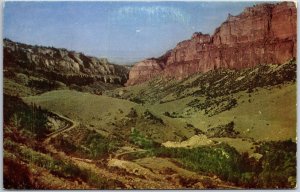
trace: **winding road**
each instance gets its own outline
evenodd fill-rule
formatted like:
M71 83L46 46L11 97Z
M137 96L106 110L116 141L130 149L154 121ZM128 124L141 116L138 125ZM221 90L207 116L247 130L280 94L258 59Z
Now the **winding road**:
M58 152L50 143L51 139L56 137L57 136L62 133L70 130L77 127L79 124L79 123L64 116L54 112L50 112L55 115L61 119L66 122L66 125L63 127L47 135L45 141L44 139L43 143L48 151L57 154Z
M144 165L131 161L124 160L124 155L127 155L131 153L142 152L145 150L140 150L127 147L115 154L113 158L111 155L108 159L107 165L99 166L96 161L90 159L86 159L75 157L70 156L66 154L62 151L57 150L50 142L52 138L54 138L60 134L71 130L79 126L79 123L60 114L53 112L51 112L62 120L66 122L66 124L58 130L48 134L46 138L43 142L46 148L49 152L57 155L61 158L66 160L70 160L77 165L83 168L87 169L92 170L100 176L107 178L113 178L123 183L126 189L134 189L138 188L145 189L179 189L184 187L182 183L180 183L181 173L183 171L179 171L175 174L171 175L165 174L161 172L164 168L162 170L154 171L150 168ZM221 188L239 189L231 185L215 180L218 184L216 185ZM204 177L195 173L182 177L186 177L186 179L195 178L201 181ZM113 171L110 169L114 167L120 169L125 170L126 174L119 171ZM180 169L174 163L175 169Z

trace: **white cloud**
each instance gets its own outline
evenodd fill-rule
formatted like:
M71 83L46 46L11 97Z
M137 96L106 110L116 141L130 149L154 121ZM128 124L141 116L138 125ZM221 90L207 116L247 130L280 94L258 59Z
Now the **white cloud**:
M115 12L114 16L120 19L125 19L137 17L146 17L144 18L149 19L156 20L154 19L165 20L172 20L172 21L185 23L189 22L190 18L189 14L182 10L181 9L167 6L125 6L120 8Z

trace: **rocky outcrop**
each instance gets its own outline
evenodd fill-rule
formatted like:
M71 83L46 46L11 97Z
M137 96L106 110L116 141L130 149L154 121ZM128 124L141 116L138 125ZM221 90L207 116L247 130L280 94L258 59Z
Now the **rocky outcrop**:
M163 63L158 60L153 58L154 59L149 59L142 61L138 63L130 70L129 79L138 79L139 82L143 82L156 76L160 74L164 67L164 63ZM137 66L139 67L136 67Z
M124 66L116 65L109 63L107 59L101 59L84 55L84 54L64 49L59 49L51 47L33 46L15 42L5 39L4 42L4 68L17 68L32 71L37 73L41 73L51 79L55 79L67 83L83 84L94 81L102 81L106 83L123 84L127 81L129 69Z
M125 85L132 85L140 83L150 79L154 76L161 75L169 77L174 77L180 79L188 76L194 73L207 71L222 68L242 69L260 64L280 64L292 58L296 57L296 45L297 31L296 27L297 19L297 11L294 3L290 2L285 2L274 4L262 4L247 8L243 12L237 16L233 16L229 14L227 20L217 28L212 36L200 33L194 33L191 39L178 43L176 47L163 56L164 59L151 59L151 65L148 60L137 63L131 70L129 74L129 79ZM157 66L153 71L153 66Z

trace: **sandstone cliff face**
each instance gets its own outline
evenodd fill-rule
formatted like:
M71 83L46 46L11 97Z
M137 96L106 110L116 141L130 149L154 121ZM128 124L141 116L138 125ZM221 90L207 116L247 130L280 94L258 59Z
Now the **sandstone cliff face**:
M79 80L98 80L107 83L124 84L128 78L128 74L129 70L125 67L111 64L105 59L99 59L94 57L90 57L78 52L70 51L63 49L58 49L50 47L33 46L15 42L8 40L4 40L4 68L14 67L18 67L36 72L42 73L49 76L53 78L66 79L75 78Z
M136 64L130 71L129 75L129 79L135 79L139 82L143 82L148 80L158 75L162 72L164 67L164 63L156 59L147 59Z
M197 72L204 72L220 68L225 68L240 69L253 66L260 64L267 64L269 63L280 64L296 56L296 46L297 30L296 26L297 20L297 11L294 3L290 2L285 2L276 4L263 4L247 8L238 16L233 16L229 15L227 20L221 26L217 28L212 36L200 33L195 33L191 39L178 43L176 47L167 54L163 56L165 58L163 63L160 59L152 59L151 66L160 65L162 70L149 70L150 66L147 66L147 62L143 61L136 64L129 73L129 79L125 85L132 85L140 83L150 79L154 76L159 75L170 77L174 77L180 79Z

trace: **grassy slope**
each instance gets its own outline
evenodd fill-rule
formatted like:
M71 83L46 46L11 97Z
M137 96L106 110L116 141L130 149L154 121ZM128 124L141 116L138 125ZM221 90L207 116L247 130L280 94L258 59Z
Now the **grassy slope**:
M283 65L273 65L259 66L239 71L224 71L210 72L202 74L196 74L186 79L180 81L172 79L166 80L158 78L148 82L138 85L117 89L113 91L107 91L106 94L114 97L132 100L138 99L144 101L143 107L149 108L152 113L161 118L174 130L179 134L189 137L193 135L193 130L185 128L187 123L192 124L197 128L205 131L209 128L228 123L234 120L236 130L240 132L240 137L252 138L256 140L283 140L291 138L295 141L296 133L296 94L295 71L296 65L293 60ZM195 99L204 102L213 93L212 99L228 97L236 99L238 105L230 109L212 116L205 114L203 110L194 110L186 105ZM180 115L174 118L162 115L166 112L175 112ZM166 131L163 133L172 135L173 131ZM250 93L246 92L251 89Z
M260 89L257 91L250 94L251 98L248 93L242 92L232 95L236 98L238 98L238 106L228 111L223 112L211 117L209 117L200 112L196 112L190 118L178 118L174 119L170 118L169 119L174 121L191 123L196 127L205 130L210 127L214 127L221 124L225 124L231 121L234 121L236 125L236 129L241 132L241 135L245 137L252 137L256 139L261 139L265 140L272 139L280 139L295 138L296 134L295 132L296 122L296 84L286 84L280 88L276 87L269 90L265 89ZM193 99L191 98L186 98L162 104L154 105L152 108L160 113L167 111L183 112L186 108L186 104ZM252 101L249 104L249 98ZM174 123L175 126L178 123Z
M295 129L296 129L296 84L289 84L282 86L282 88L273 88L270 90L262 89L252 94L251 98L249 98L248 94L243 93L239 94L240 97L238 101L239 105L231 110L220 114L214 117L222 121L226 121L233 120L236 124L236 129L240 132L242 136L247 137L251 137L255 139L264 140L282 140L290 138L295 139L296 135ZM248 100L251 99L251 104ZM233 116L237 117L234 120Z
M36 93L31 89L30 88L15 82L13 80L6 78L4 78L4 83L3 81L4 88L4 93L9 94L7 95L11 95L18 96L16 95L23 96L28 96Z
M191 137L195 134L194 128L188 128L186 124L192 124L195 128L205 131L210 128L226 124L232 121L235 123L234 129L240 132L239 137L257 140L283 140L291 138L295 140L296 134L295 130L296 124L296 85L293 81L293 72L295 65L294 63L278 66L259 66L256 68L236 72L226 71L214 73L196 74L182 81L157 79L138 85L114 90L106 92L107 96L101 96L67 90L53 91L36 96L24 98L29 102L34 102L50 110L58 112L82 123L89 127L108 132L119 132L123 134L122 130L126 129L128 133L132 127L136 128L143 134L159 142L172 141L181 141ZM228 95L224 92L212 97L212 99L228 97L236 99L238 105L228 110L209 117L203 110L190 108L187 104L197 98L201 103L210 98L206 95L213 91L222 91L222 86L220 87L219 82L225 81L227 83L226 77L233 83L233 87L227 84L223 91L229 91L237 88L241 91L236 91ZM141 119L142 114L148 109L154 115L164 121L165 125L153 124ZM117 123L124 120L132 107L135 108L139 115L137 123L121 124ZM247 93L247 86L254 82L258 74L260 74L262 82L269 82L272 86L265 83L262 87L255 87L251 93ZM221 140L236 146L244 142L238 142L242 139L225 139ZM204 94L193 94L195 91L203 89L202 85L209 86ZM175 112L179 115L174 119L164 115L165 112ZM143 100L145 104L139 104L128 101L134 98L138 98ZM277 77L276 81L280 85L272 85L274 75ZM175 93L178 89L182 89L182 91ZM249 149L249 151L252 145L247 145Z
M171 80L165 85L163 81L158 79L152 82L130 87L115 90L106 94L110 96L102 96L70 90L59 90L47 92L40 95L24 97L22 98L28 103L33 102L51 111L57 112L83 124L86 127L98 130L105 135L107 133L118 133L124 137L116 137L120 140L127 138L131 128L135 127L140 133L146 137L150 137L157 142L174 141L181 141L191 137L195 134L195 128L205 131L210 128L226 124L232 121L235 123L234 129L240 132L239 138L209 138L215 141L227 143L235 148L240 152L247 152L251 155L254 153L255 141L264 140L285 140L291 138L295 141L296 133L296 83L292 81L288 81L277 85L260 87L256 87L249 93L244 90L238 91L229 95L218 95L210 98L205 95L194 95L193 93L201 88L196 86L192 87L186 87L179 95L174 93L174 89L178 88L182 88L182 85L189 85L199 78L197 75L180 82L175 80ZM192 108L187 104L198 99L199 104L210 100L227 97L228 96L237 100L237 106L225 111L210 116L204 113L204 110ZM143 114L148 109L154 116L163 120L164 124L154 123L150 120L144 119ZM130 112L132 107L137 111L138 117L132 118L136 123L123 124L119 122L130 119L126 117ZM129 101L127 101L137 96L143 100L144 104L139 104ZM177 117L169 117L163 114L166 112L175 113ZM243 73L242 76L234 77L237 79L245 78ZM115 95L124 99L110 97ZM187 127L187 124L191 124L195 127ZM173 90L168 89L167 86L172 86ZM143 158L136 161L143 162ZM123 130L127 130L125 135ZM218 79L211 78L217 81Z
M91 94L68 90L60 90L56 91L51 91L40 95L27 97L23 98L27 102L33 102L51 111L54 111L78 121L90 127L94 127L98 129L102 129L107 130L113 126L109 123L119 120L129 113L131 107L134 107L136 104L129 101L112 98L105 96L100 96Z
M125 100L91 94L68 90L61 90L57 91L52 91L40 95L27 97L22 98L28 103L32 102L37 104L48 110L56 112L66 116L79 122L90 128L93 128L104 131L102 134L116 132L117 129L124 129L118 131L125 131L129 134L131 127L135 127L146 135L148 136L152 136L156 141L161 142L169 140L181 140L181 136L188 134L182 128L178 129L172 126L172 121L167 120L167 125L153 124L150 123L145 120L141 119L134 125L115 125L115 123L126 119L126 115L130 112L130 108L135 108L140 117L144 113L146 109L150 109L153 114L157 116L161 116L155 109L153 112L151 105L141 105ZM165 120L165 116L161 117ZM189 134L187 135L191 136L194 134Z
M128 114L131 107L135 107L140 114L147 108L155 115L163 119L169 128L164 130L163 136L160 141L172 140L176 140L175 134L190 137L194 134L194 131L185 127L187 123L191 123L196 127L204 131L208 128L234 121L236 130L240 132L242 137L248 137L260 140L281 140L290 138L295 139L296 115L296 84L284 84L281 88L275 87L269 90L261 88L250 94L242 92L233 95L238 100L238 106L228 111L223 112L211 117L209 117L201 112L195 112L191 115L184 118L174 118L166 117L163 113L167 111L182 113L188 108L186 104L196 97L189 97L161 104L150 104L140 105L124 100L67 90L53 91L38 96L28 97L24 99L28 102L34 102L50 110L58 112L71 118L73 118L87 125L101 129L106 129L115 127L108 123L117 121L123 118ZM159 137L159 130L148 125L148 129L154 128L156 137ZM119 113L121 109L124 113Z

